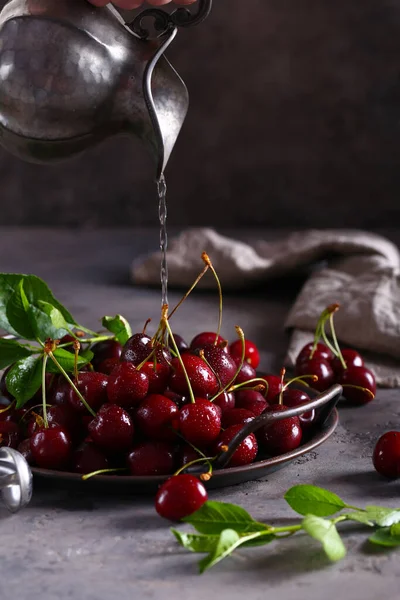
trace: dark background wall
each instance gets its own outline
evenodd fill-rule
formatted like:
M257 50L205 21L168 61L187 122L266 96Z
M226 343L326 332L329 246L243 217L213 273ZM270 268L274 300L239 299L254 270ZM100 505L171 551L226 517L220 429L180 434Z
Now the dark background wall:
M212 16L202 26L180 33L168 56L189 86L192 107L168 169L170 223L175 225L258 226L392 226L400 223L400 3L396 0L216 0ZM0 151L1 225L62 225L82 227L156 225L157 205L152 181L153 165L137 143L123 139L113 140L83 156L54 167L28 165Z

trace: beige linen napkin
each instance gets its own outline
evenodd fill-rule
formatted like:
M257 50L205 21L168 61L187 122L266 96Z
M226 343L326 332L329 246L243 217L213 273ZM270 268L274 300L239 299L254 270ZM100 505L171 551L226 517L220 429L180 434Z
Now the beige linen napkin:
M260 240L250 245L221 235L211 228L188 229L171 241L168 256L170 272L169 284L173 287L190 287L199 272L199 257L204 250L209 254L220 276L223 288L233 290L262 282L276 276L289 275L308 265L315 265L288 315L285 326L292 332L287 355L287 365L294 365L295 358L302 346L313 338L313 332L319 315L323 309L334 302L340 303L341 309L334 318L338 338L343 344L363 350L368 366L375 372L379 386L400 387L400 255L397 247L384 238L368 232L353 230L310 230L293 233L281 240L269 242ZM132 267L133 281L138 284L153 284L159 281L160 261L159 252L136 260ZM216 284L212 280L204 278L201 283L203 288Z

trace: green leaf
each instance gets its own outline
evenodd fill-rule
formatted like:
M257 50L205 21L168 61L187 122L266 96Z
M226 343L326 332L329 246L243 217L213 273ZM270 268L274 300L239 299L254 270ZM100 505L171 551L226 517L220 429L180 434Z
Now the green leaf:
M275 537L271 535L265 535L261 532L256 532L240 536L234 529L226 529L220 533L219 539L211 553L199 562L200 573L214 566L222 560L233 553L234 550L244 545L249 546L251 542L258 541L257 545L265 545L270 543Z
M23 280L21 280L13 293L10 297L6 306L6 316L11 327L16 331L19 336L29 340L35 340L36 337L34 328L32 324L32 318L29 313L29 302L25 293Z
M59 339L68 333L69 329L69 325L68 325L59 309L44 301L38 301L38 306L32 305L29 306L28 313L30 316L33 329L37 338L44 342L47 338L55 339Z
M15 363L15 364L8 373L6 377L6 385L8 390L16 400L16 408L18 409L24 406L27 401L31 399L41 386L42 370L42 362L43 358L40 356L30 356Z
M367 512L363 511L353 511L355 512L345 513L342 515L347 518L349 520L361 523L368 526L374 526L374 521L370 519Z
M312 514L321 517L333 515L347 506L339 496L325 489L311 485L301 484L293 487L288 490L284 497L293 510L302 515Z
M207 501L200 509L191 515L183 519L183 521L189 523L200 533L207 534L218 535L226 529L233 529L238 533L261 531L268 529L267 525L255 521L244 509L239 506L227 503L212 501Z
M39 301L47 302L59 310L67 322L72 327L78 325L65 307L57 301L48 287L41 279L33 275L0 273L0 327L10 333L16 335L19 333L10 322L7 316L6 308L8 303L21 281L23 281L23 287L28 303L37 306Z
M392 525L400 522L400 510L375 506L367 506L365 510L368 517L373 522L380 527L389 527Z
M128 322L124 317L120 315L116 315L115 317L105 316L102 320L102 324L106 329L114 334L117 341L124 345L132 335L132 330Z
M68 372L73 372L75 367L75 355L62 348L58 348L54 353L54 355L60 365ZM79 355L77 365L79 370L90 362L91 358L93 358L93 353L87 351L86 356ZM59 369L52 360L50 357L47 364L47 371L54 373L59 373Z
M313 538L321 543L326 554L331 561L338 561L345 557L346 551L345 547L337 531L335 524L328 520L326 520L314 515L307 515L303 521L302 524L303 529Z
M1 370L18 361L31 355L36 352L23 346L16 341L0 338L0 370Z
M400 538L400 523L395 523L397 524L392 525L390 529L392 537L393 536L399 536Z
M392 534L392 527L387 527L376 530L369 538L369 541L374 544L383 546L388 547L395 547L400 546L400 530L398 534Z
M171 529L177 540L183 547L193 552L200 553L208 553L213 551L218 543L220 536L218 535L187 534L179 531L175 529Z

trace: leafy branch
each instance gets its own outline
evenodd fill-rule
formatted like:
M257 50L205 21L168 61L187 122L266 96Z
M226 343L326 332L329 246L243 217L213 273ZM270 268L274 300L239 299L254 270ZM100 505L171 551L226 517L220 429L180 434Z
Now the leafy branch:
M338 561L346 557L346 549L337 528L338 523L349 521L360 523L376 530L368 537L371 543L392 548L400 545L400 509L395 509L373 506L361 508L347 504L337 495L325 489L310 485L296 485L287 491L284 498L291 508L303 517L297 525L277 527L256 521L240 506L220 502L208 501L198 511L183 520L194 528L195 533L185 533L175 529L171 529L178 542L189 551L207 555L198 563L201 574L232 554L236 549L241 548L267 545L301 532L320 542L325 553L331 561Z

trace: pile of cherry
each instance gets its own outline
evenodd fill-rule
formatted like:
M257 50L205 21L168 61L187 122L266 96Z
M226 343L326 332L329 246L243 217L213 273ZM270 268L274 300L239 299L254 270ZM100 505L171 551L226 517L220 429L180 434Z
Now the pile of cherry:
M97 343L91 347L94 356L91 364L74 376L74 383L85 403L62 375L46 374L46 411L43 415L42 389L21 409L17 411L6 387L5 373L1 379L0 445L17 448L31 465L47 469L70 471L86 475L101 472L112 472L137 476L174 475L161 486L157 495L156 508L160 515L170 519L179 519L198 509L207 500L207 493L201 480L207 481L212 473L212 460L221 452L226 451L228 444L242 427L262 413L270 411L281 411L310 402L310 396L304 391L290 386L297 381L306 382L316 390L323 391L336 382L344 385L344 397L353 403L364 404L373 399L376 389L374 375L365 367L361 356L353 350L343 350L340 357L334 355L327 345L321 343L309 344L302 349L296 361L296 377L287 383L284 379L285 370L279 375L257 375L260 358L256 345L249 340L239 339L231 344L215 333L204 332L196 336L189 345L177 334L171 347L144 333L134 334L124 346L113 339ZM234 453L228 466L237 467L252 463L260 452L264 455L275 456L296 449L313 426L315 411L309 411L298 417L284 418L247 436ZM188 465L196 462L209 464L209 472L198 477L183 472ZM60 341L64 345L70 343L73 353L74 337L67 336Z

